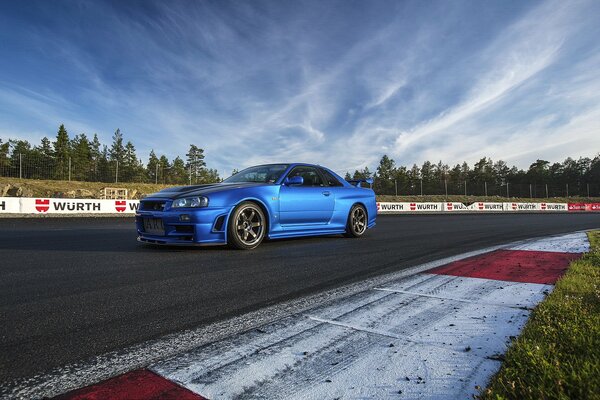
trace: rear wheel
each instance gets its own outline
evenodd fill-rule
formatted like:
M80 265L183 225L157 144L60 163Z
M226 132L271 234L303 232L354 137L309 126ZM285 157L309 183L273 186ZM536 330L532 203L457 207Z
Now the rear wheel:
M265 236L266 220L265 215L261 208L256 204L252 202L243 202L235 208L229 220L228 227L228 242L233 248L248 250L256 248L261 243Z
M367 213L365 208L361 205L356 204L352 208L349 214L347 224L345 236L348 237L360 237L366 232L367 226Z

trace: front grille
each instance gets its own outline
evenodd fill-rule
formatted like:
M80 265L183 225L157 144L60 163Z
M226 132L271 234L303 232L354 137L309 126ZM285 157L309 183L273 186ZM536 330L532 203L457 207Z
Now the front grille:
M141 204L141 210L148 211L163 211L165 206L166 201L155 201L149 200L147 201L142 201Z
M178 233L192 233L194 232L194 228L193 225L175 225L175 231Z

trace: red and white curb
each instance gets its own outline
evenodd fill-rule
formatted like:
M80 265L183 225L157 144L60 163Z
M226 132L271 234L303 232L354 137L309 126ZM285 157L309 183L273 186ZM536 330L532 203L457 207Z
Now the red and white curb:
M463 399L476 393L500 367L500 361L512 338L516 337L524 325L532 308L541 301L568 266L569 262L589 250L586 233L575 233L521 244L450 263L337 299L303 313L293 315L228 338L201 346L193 350L154 364L146 370L136 370L101 383L62 395L60 399L193 399L266 398L270 399L375 398L396 398Z

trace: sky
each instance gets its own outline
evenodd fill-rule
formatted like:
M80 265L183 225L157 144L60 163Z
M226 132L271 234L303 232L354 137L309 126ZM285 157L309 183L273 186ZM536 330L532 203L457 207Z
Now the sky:
M227 177L232 170L267 162L304 162L324 164L340 174L367 166L373 171L384 153L401 165L441 160L452 165L461 161L474 162L485 156L524 168L539 158L555 162L570 157L594 157L600 150L600 1L420 0L343 0L129 1L28 0L0 2L0 138L26 139L36 145L44 135L53 138L62 122L71 135L96 133L106 145L117 128L134 144L145 162L151 149L170 158L184 155L192 142L205 149L207 165Z

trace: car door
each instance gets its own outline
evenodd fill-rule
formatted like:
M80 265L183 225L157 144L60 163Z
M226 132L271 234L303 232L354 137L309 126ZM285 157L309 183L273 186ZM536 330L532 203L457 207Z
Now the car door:
M330 189L324 185L323 179L315 167L308 166L297 166L290 171L287 177L300 176L303 178L303 185L291 185L282 184L279 197L280 207L280 223L284 229L288 229L301 226L311 225L328 224L332 217L335 203L335 197Z

